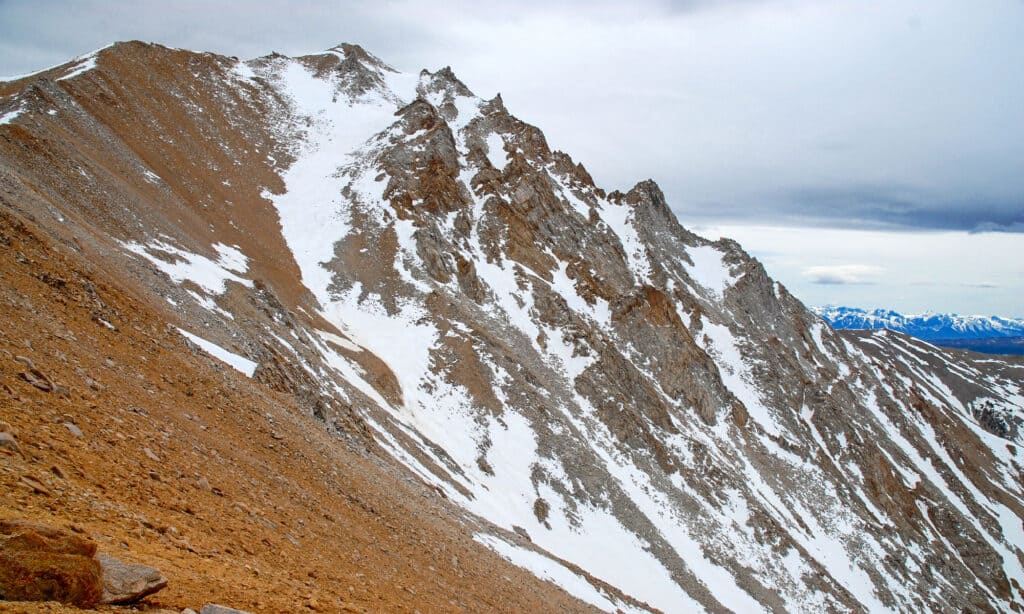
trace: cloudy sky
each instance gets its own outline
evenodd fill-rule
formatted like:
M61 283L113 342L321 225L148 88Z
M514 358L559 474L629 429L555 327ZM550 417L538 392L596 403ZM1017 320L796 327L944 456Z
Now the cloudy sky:
M770 273L808 303L1024 316L1024 0L646 0L627 2L532 0L517 2L330 2L87 0L0 0L0 75L31 72L116 40L138 39L249 58L275 51L292 55L324 50L342 41L358 43L402 71L450 66L479 96L500 92L512 113L544 130L550 143L584 163L602 187L623 189L648 176L658 181L683 224L707 234L732 236L763 261Z

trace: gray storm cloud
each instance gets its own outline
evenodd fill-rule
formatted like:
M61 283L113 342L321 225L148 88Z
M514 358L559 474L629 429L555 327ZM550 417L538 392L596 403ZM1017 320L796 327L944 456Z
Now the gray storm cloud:
M20 73L46 66L114 40L137 39L252 58L274 51L292 54L318 51L345 40L360 43L404 71L452 65L463 80L484 97L501 90L507 105L523 119L542 126L554 146L582 160L604 187L621 188L653 175L682 218L831 226L1024 231L1024 80L1018 77L1024 58L1024 3L1012 0L970 3L947 1L672 0L625 3L603 2L301 2L137 2L92 0L33 2L15 0L0 3L0 73Z
M0 0L0 74L25 74L117 40L137 39L249 58L275 51L291 55L321 51L343 41L358 43L402 71L449 66L478 94L489 98L499 91L511 112L543 129L552 147L569 152L607 189L624 189L649 176L658 181L683 224L693 227L728 226L727 233L763 259L770 273L810 303L921 310L957 310L1021 316L1024 274L1019 265L1024 229L1024 2L1016 0L641 0L636 2L531 0L516 3L479 1L425 2L246 1Z

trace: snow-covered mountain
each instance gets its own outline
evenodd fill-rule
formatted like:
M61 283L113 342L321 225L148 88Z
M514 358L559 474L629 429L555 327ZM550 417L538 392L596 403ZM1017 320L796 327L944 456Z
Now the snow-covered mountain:
M500 97L479 98L447 68L406 75L353 44L298 58L273 55L249 61L127 42L37 75L0 85L0 196L3 206L33 220L116 283L134 290L204 348L251 374L253 385L290 393L330 432L398 465L463 511L470 538L603 611L1007 611L1024 606L1024 489L1018 432L1024 405L1024 372L1018 362L959 358L900 334L836 332L794 298L733 240L708 241L681 227L655 183L645 180L625 192L606 192L567 154L551 150L540 130L513 117Z
M1024 354L1024 320L991 316L926 313L914 315L904 315L891 310L882 309L868 310L844 307L816 307L814 311L835 329L862 330L890 330L899 332L946 347L955 347L985 352L1012 354Z
M830 306L813 308L815 312L837 329L873 330L884 329L901 332L923 340L943 340L1024 337L1024 320L989 316L927 313L908 315L885 309L866 310L855 308Z

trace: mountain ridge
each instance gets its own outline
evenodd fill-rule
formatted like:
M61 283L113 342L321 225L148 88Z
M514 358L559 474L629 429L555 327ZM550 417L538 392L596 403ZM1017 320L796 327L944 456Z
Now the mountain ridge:
M876 309L870 310L836 306L834 307L816 307L812 310L830 323L833 327L843 329L875 329L884 328L904 333L923 340L938 339L1013 337L1024 336L1024 319L995 316L949 314L933 312L927 312L920 314L904 314L888 309Z
M1024 319L1020 319L991 316L930 313L906 315L887 309L867 310L843 307L817 307L812 310L836 329L863 330L873 330L884 329L896 331L945 347L957 348L992 354L1024 354Z
M895 334L840 334L822 323L732 240L707 241L681 226L653 181L608 194L567 154L550 150L540 130L511 116L499 97L482 101L447 69L403 75L356 46L295 58L273 55L248 61L125 42L96 53L95 66L58 82L45 76L0 86L0 199L6 208L31 220L117 285L129 289L168 322L255 364L251 385L295 398L296 409L331 435L416 478L473 519L472 539L542 577L560 577L562 586L597 609L791 611L949 608L1008 609L1021 603L1021 491L1016 433L1024 401L1016 365L955 356Z

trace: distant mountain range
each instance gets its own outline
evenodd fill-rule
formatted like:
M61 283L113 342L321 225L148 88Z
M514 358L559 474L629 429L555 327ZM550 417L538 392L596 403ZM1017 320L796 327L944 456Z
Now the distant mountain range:
M1024 320L991 316L925 313L905 315L888 309L867 310L845 307L818 307L812 309L836 329L870 330L885 329L901 332L937 345L961 348L990 353L1013 354L1024 354Z

